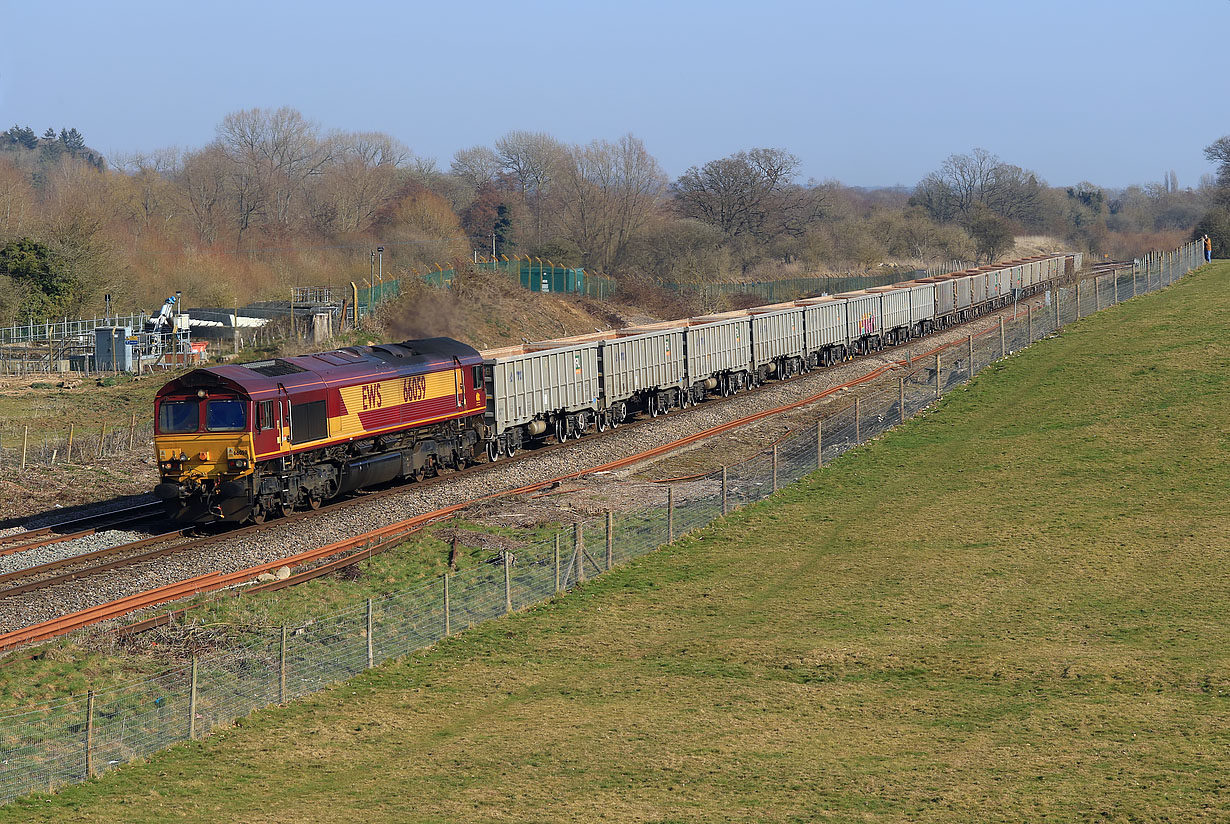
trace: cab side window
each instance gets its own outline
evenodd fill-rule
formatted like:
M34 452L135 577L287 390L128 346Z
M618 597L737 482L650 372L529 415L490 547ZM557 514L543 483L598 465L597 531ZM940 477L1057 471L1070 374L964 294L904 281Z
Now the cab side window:
M274 428L274 401L261 401L258 405L258 431Z

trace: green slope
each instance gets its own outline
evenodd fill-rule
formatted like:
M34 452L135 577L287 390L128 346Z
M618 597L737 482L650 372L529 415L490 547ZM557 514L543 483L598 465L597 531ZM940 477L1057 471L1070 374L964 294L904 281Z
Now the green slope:
M0 821L948 821L1208 821L1229 819L1230 713L1229 551L1230 349L1226 344L1229 266L1223 262L1164 292L1100 313L990 370L931 412L718 527L604 577L556 603L489 625L292 706L258 714L236 728L61 793L0 808Z

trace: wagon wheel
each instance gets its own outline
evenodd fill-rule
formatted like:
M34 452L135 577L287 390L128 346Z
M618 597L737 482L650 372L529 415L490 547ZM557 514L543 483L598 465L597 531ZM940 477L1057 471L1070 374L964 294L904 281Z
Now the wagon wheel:
M658 417L660 411L659 408L658 403L656 398L652 398L648 404L650 417L654 418Z
M680 403L681 409L687 409L692 405L691 400L691 389L681 390L680 399Z
M494 462L498 460L500 453L500 445L498 440L494 439L487 442L486 447L486 454L489 462Z
M505 448L505 454L510 458L514 456L519 449L511 439L507 441Z
M606 414L600 412L596 417L596 430L599 434L605 432L607 428L607 421Z

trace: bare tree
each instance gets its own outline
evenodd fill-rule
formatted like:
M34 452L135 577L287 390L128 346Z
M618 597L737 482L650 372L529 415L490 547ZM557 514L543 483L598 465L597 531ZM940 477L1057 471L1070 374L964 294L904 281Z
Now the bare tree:
M766 240L773 210L782 206L781 195L789 185L799 165L798 157L782 149L759 148L737 154L688 169L671 187L678 211L684 216L697 219L716 227L730 238L746 234L760 240Z
M541 132L513 131L496 141L496 153L504 169L512 175L518 183L523 197L534 215L535 223L535 238L541 238L544 224L543 214L550 187L568 154L568 149L551 135Z
M568 162L560 165L559 180L564 206L563 219L565 233L582 251L588 264L608 272L617 267L634 236L650 219L666 187L666 178L655 158L646 150L641 140L629 134L615 142L597 141L570 149Z
M311 207L319 225L327 230L347 233L364 230L370 226L377 212L390 201L399 188L398 169L411 155L409 149L388 135L377 133L336 133L330 136L327 152L331 160L320 172L317 183L310 189Z
M1016 166L1002 162L999 158L984 149L976 148L969 154L955 154L946 159L940 170L928 174L916 187L912 202L925 208L934 219L942 222L956 221L968 227L976 211L984 208L1003 218L1029 223L1037 221L1042 184L1033 173Z
M329 159L329 145L319 140L316 126L291 107L283 107L276 110L252 109L228 114L218 128L218 141L229 162L239 224L239 238L250 227L253 217L260 214L268 224L283 228L289 226L292 216L291 204L303 191L309 178L319 173Z
M495 181L503 168L502 160L491 147L475 146L459 150L455 153L450 166L451 173L463 179L476 190L482 186Z
M229 187L229 172L230 162L220 147L215 143L198 152L189 153L184 156L178 178L179 186L189 220L198 237L206 244L211 245L217 241L221 231L228 221L227 202L233 195Z

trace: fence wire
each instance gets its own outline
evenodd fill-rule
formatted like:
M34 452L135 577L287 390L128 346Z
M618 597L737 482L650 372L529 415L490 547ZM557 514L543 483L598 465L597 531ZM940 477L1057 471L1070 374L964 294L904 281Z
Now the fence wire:
M500 552L478 566L291 627L272 628L234 649L152 677L81 696L58 699L0 719L0 803L36 791L53 790L229 724L259 708L308 695L380 663L426 647L451 634L541 602L717 520L726 513L755 502L918 413L988 365L1073 320L1137 295L1164 287L1202 262L1194 243L1171 254L1149 256L1131 270L1087 279L1078 288L1065 286L1051 291L1039 309L1004 319L1002 341L998 329L913 362L904 376L861 389L822 411L815 428L794 432L765 452L702 477L658 488L640 510L581 520L545 540L511 552Z

